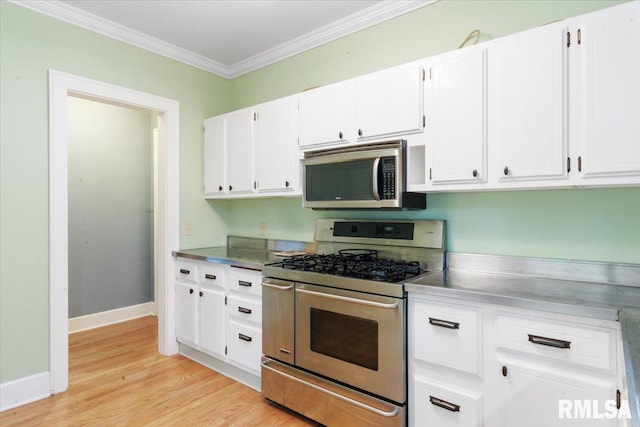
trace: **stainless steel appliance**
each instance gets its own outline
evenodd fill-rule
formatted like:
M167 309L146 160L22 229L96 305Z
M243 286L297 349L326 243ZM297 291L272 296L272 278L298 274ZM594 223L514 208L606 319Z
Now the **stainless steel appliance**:
M381 143L360 145L343 148L307 152L303 161L303 206L319 209L426 209L426 194L406 192L406 142L402 140Z
M264 397L329 426L335 425L401 426L405 424L407 392L406 367L406 295L402 283L428 270L442 270L444 261L444 221L377 221L321 219L316 222L315 235L317 254L286 258L280 263L266 266L263 270L263 338L262 393Z

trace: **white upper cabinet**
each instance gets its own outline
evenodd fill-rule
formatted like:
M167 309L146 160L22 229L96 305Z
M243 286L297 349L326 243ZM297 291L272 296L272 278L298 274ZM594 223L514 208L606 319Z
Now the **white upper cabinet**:
M428 164L430 168L430 179L433 184L481 183L487 180L486 168L487 132L486 120L487 94L486 49L472 49L439 56L427 68L427 81L425 85L425 105Z
M563 24L546 26L527 31L495 41L490 50L492 57L492 130L490 134L491 142L495 148L495 162L492 166L492 172L498 181L509 182L527 180L566 179L568 175L567 166L567 137L566 72L567 68L566 49L563 45L566 29Z
M572 64L571 88L575 95L570 102L577 107L571 116L576 126L572 128L572 144L576 143L576 167L584 184L615 183L619 182L640 184L640 110L638 104L640 97L640 2L632 2L572 20L569 53Z
M297 104L296 99L290 97L267 103L262 104L255 109L254 136L254 146L256 154L256 180L254 187L260 192L290 192L296 190L299 172L296 144L297 140L296 121Z
M413 63L406 65L392 68L354 79L355 89L355 125L358 140L362 141L419 132L423 131L423 86L424 70L421 65Z
M355 139L350 122L352 106L351 102L352 96L352 85L348 83L338 83L301 93L298 98L299 112L299 148L304 149L329 145L343 144Z
M244 194L253 192L252 137L252 131L253 113L248 109L231 113L226 116L226 145L228 154L226 167L228 172L227 188L230 194Z
M225 118L221 116L205 119L204 126L205 131L204 138L204 191L207 196L217 195L225 193L227 187L226 180L226 170L227 164L226 160L225 135Z

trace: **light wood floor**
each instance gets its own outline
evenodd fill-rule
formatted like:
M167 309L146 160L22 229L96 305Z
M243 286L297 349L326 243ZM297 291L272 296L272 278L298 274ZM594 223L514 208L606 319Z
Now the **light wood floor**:
M151 316L69 335L69 387L68 391L37 402L0 413L0 426L258 426L314 426L313 422L267 402L254 390L181 356L165 357L157 353L157 318Z

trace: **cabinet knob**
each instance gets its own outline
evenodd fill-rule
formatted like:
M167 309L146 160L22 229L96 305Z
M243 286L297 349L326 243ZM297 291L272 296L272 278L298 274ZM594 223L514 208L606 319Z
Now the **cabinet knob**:
M343 138L343 132L339 132L339 139L342 140Z
M472 174L474 178L478 176L478 173L476 169L474 169L472 173Z
M220 185L218 188L219 191L222 191L223 189L222 185L221 187Z
M202 291L200 291L199 294L200 298L201 297L204 295Z
M189 289L189 293L192 294L193 294L194 290L195 289Z
M363 133L362 129L358 129L358 136L362 136L363 134Z
M228 187L230 192L232 190L232 186L230 185Z
M508 370L506 366L503 366L502 369L502 373L503 377L506 377L508 372Z
M286 187L288 188L290 184L289 181L286 181L285 184Z
M505 167L503 171L505 176L507 176L509 173L509 168L507 167Z
M254 189L257 189L257 181L254 181L253 186Z

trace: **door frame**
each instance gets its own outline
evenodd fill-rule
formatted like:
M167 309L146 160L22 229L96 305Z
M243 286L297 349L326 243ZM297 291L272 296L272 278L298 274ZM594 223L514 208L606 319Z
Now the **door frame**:
M157 293L155 297L158 320L158 351L165 356L177 353L178 347L175 337L175 313L174 309L175 289L174 260L171 253L179 248L179 102L170 99L54 70L49 70L49 224L50 338L49 347L50 389L52 394L65 391L68 387L68 140L68 114L67 99L70 95L121 106L149 110L158 113L158 172L155 184L157 192L157 204L154 251Z

